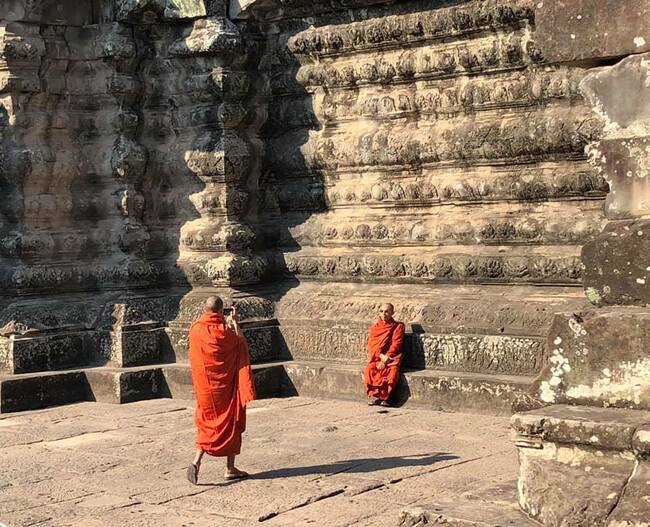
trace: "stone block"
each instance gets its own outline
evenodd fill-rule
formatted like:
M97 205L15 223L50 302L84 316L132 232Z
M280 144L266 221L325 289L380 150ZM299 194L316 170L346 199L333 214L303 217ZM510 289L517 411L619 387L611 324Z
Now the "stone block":
M478 374L424 370L426 371L404 371L394 396L395 404L411 404L437 410L468 411L499 415L510 415L513 402L518 394L530 388L531 378L511 376L481 375ZM365 400L365 393L361 366L353 365L334 364L323 362L298 361L287 363L285 367L287 374L283 388L283 395L303 395L317 397Z
M82 3L71 3L65 0L36 0L28 2L24 0L3 0L2 11L0 11L0 18L52 25L77 25L92 24L104 21L110 16L110 0L88 0Z
M650 253L650 219L638 219L637 220L617 221L609 223L601 234L583 246L582 257L585 267L583 283L587 298L594 304L599 306L628 305L636 305L641 306L650 305Z
M605 205L605 211L608 218L618 220L650 215L650 133L639 137L604 139L599 142L595 151L591 153L600 163L600 167L604 176L610 187L610 191L607 195Z
M605 124L603 137L599 141L589 145L588 152L593 163L609 185L610 191L606 199L605 213L609 219L625 219L650 215L650 98L647 87L647 80L650 73L650 53L625 58L614 66L598 69L585 76L580 84L580 89L592 106L595 112L601 116Z
M86 377L90 400L103 403L120 404L121 400L120 381L119 375L114 369L100 368L89 369L84 372Z
M161 369L157 367L156 368L136 369L129 369L119 372L120 403L127 403L137 401L162 397L166 395L166 387L163 374Z
M535 393L545 403L568 403L572 404L639 409L650 409L650 358L647 352L647 344L650 340L650 312L646 308L605 308L579 312L558 314L550 328L547 343L549 363L540 374L535 383Z
M71 332L29 336L12 335L9 341L12 358L11 370L15 373L23 373L84 367L96 363L99 359L99 332L81 330L77 332Z
M519 503L523 510L531 517L547 527L560 527L566 525L573 525L577 527L592 527L605 526L608 514L616 504L635 464L633 457L620 453L607 453L587 447L569 446L559 446L546 441L541 449L527 448L519 448L520 471L519 476Z
M610 527L650 527L650 486L648 483L650 480L650 462L646 459L637 460L637 464L626 486L623 494L620 500L609 516L607 526Z
M258 363L286 358L282 353L282 344L280 340L278 327L274 325L250 324L244 322L241 324L242 330L248 341L249 345L249 355L252 363ZM165 331L164 340L163 344L171 349L172 362L187 362L189 359L188 353L189 349L188 334L190 324L184 324L172 323Z
M511 422L516 433L515 443L519 448L520 469L518 489L520 505L529 516L549 527L572 525L583 527L622 525L642 527L650 509L650 505L642 498L647 495L647 470L634 445L638 442L637 431L650 421L650 411L591 408L563 405L554 405L540 410L514 415Z
M0 377L0 413L30 410L88 400L88 389L85 374L80 371L15 375Z
M166 339L165 329L152 324L153 325L144 324L144 325L120 327L118 330L107 332L102 343L104 356L109 357L112 362L121 367L131 367L158 363L163 361Z
M208 13L205 0L117 0L115 3L115 10L117 19L123 21L146 23L154 23L160 20L179 20L200 18L205 17Z
M544 0L536 3L534 39L544 58L550 62L569 62L599 60L603 58L617 57L639 52L650 51L650 0Z
M563 405L559 404L527 412L515 414L510 421L518 435L515 441L519 443L522 439L538 436L546 441L561 444L589 446L607 450L633 451L641 452L643 445L639 441L638 430L650 421L650 412L645 411Z
M281 384L285 376L285 372L283 364L279 363L252 365L253 378L258 398L267 398L278 397L282 395L281 388ZM194 399L191 371L189 365L177 365L164 366L162 370L167 387L167 396L172 398L190 400Z

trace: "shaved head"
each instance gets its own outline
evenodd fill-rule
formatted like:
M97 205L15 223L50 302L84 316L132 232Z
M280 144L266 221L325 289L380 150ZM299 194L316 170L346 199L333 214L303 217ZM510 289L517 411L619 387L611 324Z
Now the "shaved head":
M380 306L379 311L379 318L387 322L391 321L393 317L394 312L394 308L393 304L389 303L385 303Z
M222 313L224 306L223 300L218 296L211 296L206 299L204 306L204 312Z

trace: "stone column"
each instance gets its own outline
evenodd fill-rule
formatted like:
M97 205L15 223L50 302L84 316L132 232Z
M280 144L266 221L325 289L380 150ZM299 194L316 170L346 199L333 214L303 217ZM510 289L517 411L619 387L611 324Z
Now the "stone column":
M596 2L581 0L573 2L556 2L539 8L537 29L544 54L590 66L628 55L611 66L593 68L581 82L580 89L605 126L600 138L586 147L591 161L610 186L604 209L608 223L601 233L582 247L585 295L596 308L556 314L546 344L549 362L536 381L535 394L546 407L513 416L520 456L519 499L524 511L545 525L646 525L650 514L648 480L648 424L650 420L650 286L650 88L650 56L648 52L650 3L646 1L630 2Z

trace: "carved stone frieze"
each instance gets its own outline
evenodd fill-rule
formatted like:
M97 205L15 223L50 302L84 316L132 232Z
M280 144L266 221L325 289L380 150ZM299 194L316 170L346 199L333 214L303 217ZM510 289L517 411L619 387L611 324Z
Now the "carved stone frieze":
M418 216L395 217L388 220L369 215L360 219L351 219L341 215L337 218L333 215L325 222L310 219L296 227L289 229L290 239L298 242L302 246L318 245L329 246L348 246L437 245L446 242L464 244L556 244L578 244L587 242L599 233L604 223L602 219L602 205L599 201L570 203L565 202L559 207L552 204L528 205L519 210L512 208L508 214L503 214L494 206L479 215L471 210L449 212L442 210L435 214L424 212Z
M418 12L404 15L395 15L337 26L322 26L304 31L289 39L288 49L295 54L322 56L364 50L374 50L387 47L402 47L426 41L451 38L461 40L485 29L494 30L509 27L516 27L532 18L533 11L529 2L505 2L501 0L483 0L469 5Z
M609 188L604 179L586 164L581 170L574 165L561 164L557 166L541 166L504 170L497 173L481 170L459 172L455 170L425 172L428 177L413 176L411 172L392 173L389 180L382 172L373 173L367 170L356 178L342 181L333 177L324 190L327 202L331 209L358 207L362 204L392 206L390 205L428 206L450 202L488 202L506 200L516 200L527 203L563 198L592 197L602 198ZM283 189L289 196L283 201L290 205L299 196L293 192L294 186L286 184Z
M404 51L383 53L374 58L327 62L323 64L308 64L301 66L295 79L309 91L319 87L349 89L357 86L379 84L384 85L409 83L417 80L452 77L462 75L492 72L499 72L522 68L527 65L539 62L540 58L523 33L513 33L503 37L483 37L469 44L447 44L431 47L408 49Z
M509 256L495 255L449 254L438 256L391 256L382 254L331 256L299 256L289 253L276 258L272 271L293 274L304 278L381 281L386 280L391 281L449 283L474 283L478 282L511 283L545 283L578 284L582 275L583 267L578 256Z
M478 165L497 162L516 163L567 158L584 159L584 147L601 132L602 124L598 118L585 118L582 112L569 112L561 118L544 113L526 117L516 116L503 116L498 120L484 122L462 119L424 127L402 125L374 127L365 125L363 129L331 135L321 134L313 131L308 134L289 133L270 142L268 153L270 167L277 172L304 172L308 170L340 170L353 167L400 166L418 166L434 163L448 163ZM298 135L304 138L297 147L293 140Z

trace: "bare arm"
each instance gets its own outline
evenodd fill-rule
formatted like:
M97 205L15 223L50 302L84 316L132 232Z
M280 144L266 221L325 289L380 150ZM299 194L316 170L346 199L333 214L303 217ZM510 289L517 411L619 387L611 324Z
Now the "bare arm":
M238 336L242 336L242 333L238 323L236 307L233 305L231 313L227 318L226 322L229 328L230 327Z

